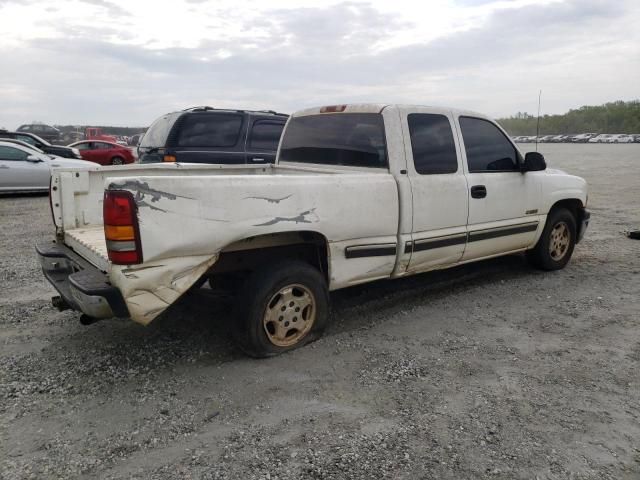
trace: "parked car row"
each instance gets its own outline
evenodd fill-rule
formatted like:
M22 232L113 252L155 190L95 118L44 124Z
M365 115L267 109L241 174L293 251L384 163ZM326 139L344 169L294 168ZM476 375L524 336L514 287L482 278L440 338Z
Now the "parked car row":
M586 133L572 135L546 135L537 137L537 143L640 143L640 134L608 134ZM518 143L536 143L536 135L532 136L515 136L511 138Z
M36 129L23 126L15 132L0 129L0 166L2 173L0 180L0 192L9 192L47 190L52 166L70 166L61 160L67 158L76 161L73 165L82 168L95 168L95 164L102 165L122 165L134 163L136 158L129 144L138 146L139 162L146 163L173 162L215 164L264 164L273 163L284 126L289 115L268 111L256 111L221 109L209 107L195 107L164 115L155 121L145 134L132 137L117 137L106 134L99 127L88 127L82 135L86 138L64 146L54 145L30 131Z
M74 131L62 131L52 126L35 122L34 124L24 124L18 127L14 133L27 134L34 135L50 144L54 143L62 145L82 140L104 140L122 145L137 146L139 140L143 133L130 136L122 135L114 135L106 133L99 127L87 127L82 129L79 127Z
M60 157L66 158L77 159L81 158L80 152L72 147L68 146L53 145L48 141L33 133L18 130L16 131L0 130L0 140L4 141L9 140L17 140L34 146L46 153Z

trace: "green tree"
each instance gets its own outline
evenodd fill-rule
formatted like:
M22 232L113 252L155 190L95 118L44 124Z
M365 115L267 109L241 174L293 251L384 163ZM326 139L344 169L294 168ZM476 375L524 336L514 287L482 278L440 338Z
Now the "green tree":
M617 101L598 106L584 106L561 115L543 115L540 119L540 135L559 134L601 133L640 134L640 99L632 101ZM498 122L512 135L536 135L537 118L525 112L519 112L508 118L499 119Z

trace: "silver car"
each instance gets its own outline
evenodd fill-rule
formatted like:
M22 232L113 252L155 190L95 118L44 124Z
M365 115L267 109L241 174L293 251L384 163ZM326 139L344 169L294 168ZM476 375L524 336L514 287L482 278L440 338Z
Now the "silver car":
M94 162L64 158L48 155L34 147L26 147L15 143L0 141L0 193L48 191L52 167L66 167L94 169L99 168Z

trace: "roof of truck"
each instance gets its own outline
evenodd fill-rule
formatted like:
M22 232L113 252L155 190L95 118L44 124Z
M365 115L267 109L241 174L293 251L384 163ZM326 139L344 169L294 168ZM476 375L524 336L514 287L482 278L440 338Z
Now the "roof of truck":
M424 109L443 112L449 112L455 115L466 115L483 118L488 118L487 115L477 112L449 107L441 106L418 105L404 104L378 103L361 103L357 104L346 104L328 105L308 108L296 112L292 114L293 117L313 115L329 113L380 113L386 108L411 109Z

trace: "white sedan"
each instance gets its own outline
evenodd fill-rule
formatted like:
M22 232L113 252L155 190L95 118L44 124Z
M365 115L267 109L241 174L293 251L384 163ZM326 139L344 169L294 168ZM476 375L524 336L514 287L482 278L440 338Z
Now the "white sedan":
M51 170L56 167L66 167L96 169L96 164L92 162L58 157L49 155L33 147L27 147L14 143L0 141L0 193L48 191L51 174Z

